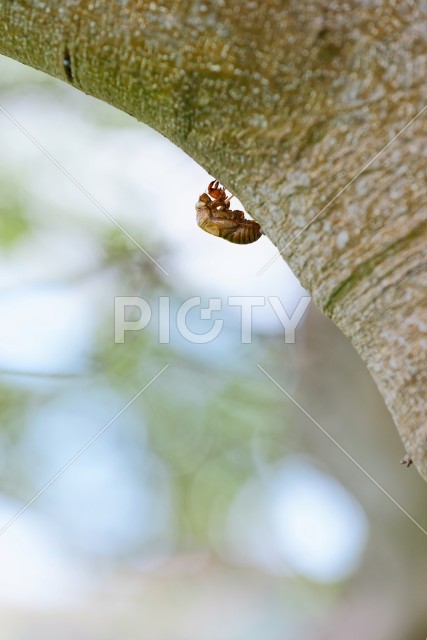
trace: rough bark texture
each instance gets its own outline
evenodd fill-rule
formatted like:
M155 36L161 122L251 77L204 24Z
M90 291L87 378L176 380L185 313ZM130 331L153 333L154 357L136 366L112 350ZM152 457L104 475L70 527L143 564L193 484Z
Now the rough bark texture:
M105 0L7 0L0 3L0 52L59 78L135 116L167 136L237 194L278 248L287 247L282 253L318 305L348 336L369 368L397 424L402 440L421 474L427 479L426 363L427 341L427 276L426 109L303 233L297 234L427 103L427 6L420 0L353 0L324 3L318 0L253 0L244 3L231 0L122 0L116 3Z

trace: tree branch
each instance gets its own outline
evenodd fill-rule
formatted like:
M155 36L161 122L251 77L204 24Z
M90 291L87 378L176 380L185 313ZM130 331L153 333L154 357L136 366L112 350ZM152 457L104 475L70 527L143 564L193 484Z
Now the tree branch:
M427 283L426 112L419 113L427 105L426 72L427 50L427 17L422 3L381 0L338 2L326 8L320 0L255 0L249 3L171 0L110 3L105 0L30 1L14 0L0 5L0 52L48 73L135 116L170 138L229 188L255 216L319 306L348 336L369 368L395 420L405 446L421 474L427 479L426 367Z

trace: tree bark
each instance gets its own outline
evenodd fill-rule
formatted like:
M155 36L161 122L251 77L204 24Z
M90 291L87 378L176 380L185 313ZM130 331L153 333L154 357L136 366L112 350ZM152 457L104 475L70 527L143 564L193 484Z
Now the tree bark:
M131 114L167 136L237 195L279 249L321 310L336 322L367 364L393 416L405 446L420 473L427 479L427 430L425 392L427 385L427 273L426 112L419 113L427 104L427 8L420 0L351 0L327 4L320 0L253 0L241 3L230 0L127 0L113 3L105 0L5 0L0 3L0 52L48 73ZM396 139L377 157L378 153L397 135Z

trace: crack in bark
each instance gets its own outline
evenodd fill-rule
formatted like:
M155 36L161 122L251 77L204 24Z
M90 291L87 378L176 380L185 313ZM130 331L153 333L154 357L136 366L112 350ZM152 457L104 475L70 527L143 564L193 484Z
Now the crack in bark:
M70 53L68 47L66 46L64 50L63 57L63 65L66 76L68 81L72 84L74 83L74 78L73 73Z

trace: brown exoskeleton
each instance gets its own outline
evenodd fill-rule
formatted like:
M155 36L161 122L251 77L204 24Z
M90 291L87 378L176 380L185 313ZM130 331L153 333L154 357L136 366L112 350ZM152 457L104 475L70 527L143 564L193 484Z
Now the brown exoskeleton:
M224 188L220 186L218 181L213 180L208 186L207 193L201 194L196 205L197 219L197 223L204 231L237 244L248 244L254 242L260 238L262 234L260 226L256 221L245 219L244 212L230 209L230 201L233 196L227 196Z

